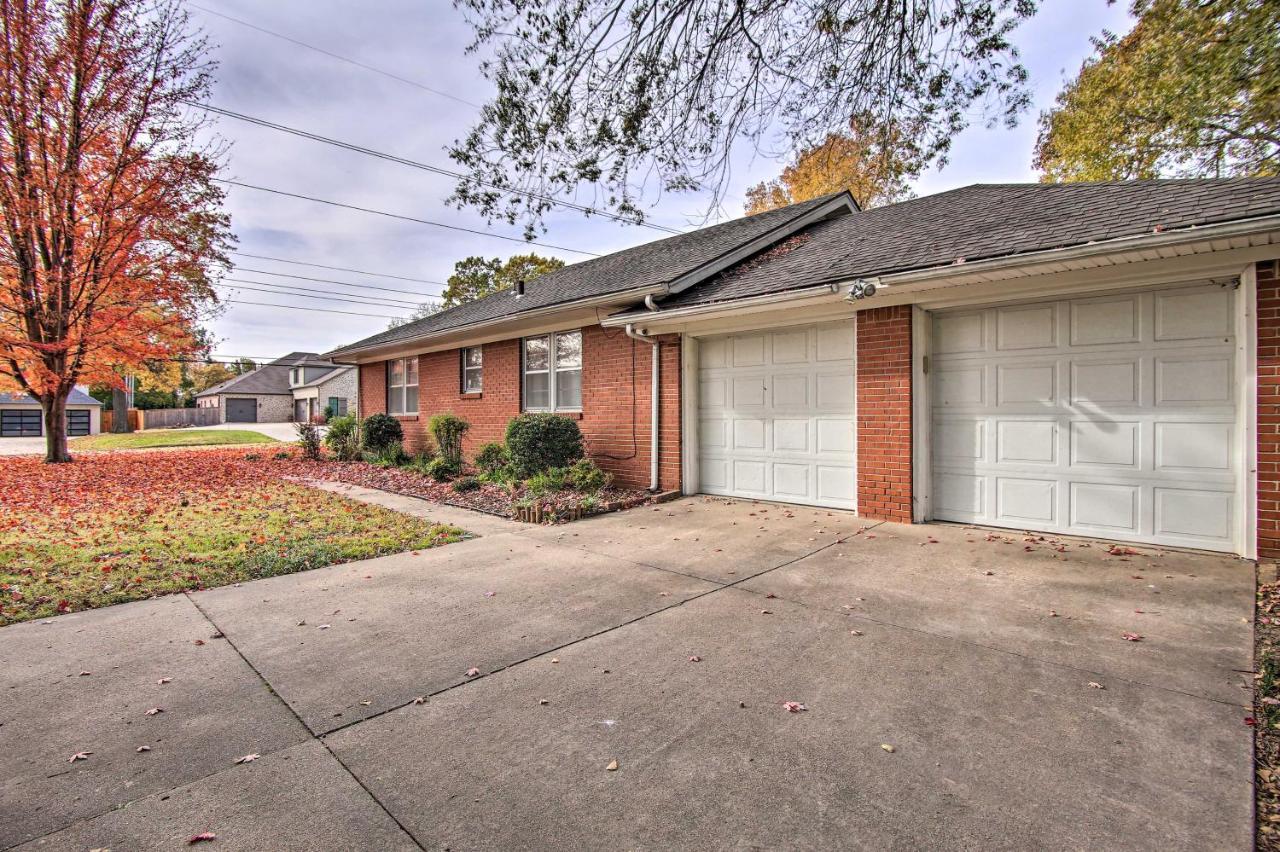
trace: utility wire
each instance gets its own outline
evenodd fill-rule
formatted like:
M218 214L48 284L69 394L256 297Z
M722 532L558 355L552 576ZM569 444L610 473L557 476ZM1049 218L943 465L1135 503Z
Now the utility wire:
M414 305L403 305L359 299L352 299L329 296L312 295L303 293L266 289L238 284L230 284L220 283L215 286L238 290L245 290L274 295L283 295L291 297L299 297L336 302L340 302L377 307L385 307L403 310L413 309Z
M239 300L224 300L219 304L240 304L262 306L287 309L338 314L385 319L406 319L402 316L385 315L354 312L334 309L317 308Z
M453 225L446 224L330 200L221 178L214 178L213 181L229 185L328 205L410 222L453 230L525 245L534 245L599 258L599 254L552 244L529 240Z
M262 286L285 291L299 291L305 293L318 293L346 297L371 303L399 303L406 306L415 307L426 302L441 302L441 298L424 296L414 300L398 299L398 298L330 290L328 289L288 283L280 284L272 282L233 278L227 277L219 280L223 282L237 282L241 284Z
M184 101L187 105L220 115L232 118L373 157L460 180L470 180L477 184L502 192L526 197L575 210L588 215L597 215L613 220L675 235L683 234L681 230L599 210L595 208L526 190L517 189L475 179L455 171L390 154L340 140L335 139L208 104Z
M355 288L370 289L382 291L406 294L423 297L429 297L435 294L422 294L417 291L361 284L331 279L305 276L248 268L237 265L233 267L237 272L275 276L307 281L332 284Z
M376 277L412 282L447 286L446 282L437 281L384 273L373 272L351 268L321 264L316 263L256 254L238 251L228 251L229 254L287 264L297 265L329 270L347 272Z
M358 67L465 105L480 109L480 105L416 81L344 56L283 34L213 10L189 1L187 5L209 14L238 24L351 65Z

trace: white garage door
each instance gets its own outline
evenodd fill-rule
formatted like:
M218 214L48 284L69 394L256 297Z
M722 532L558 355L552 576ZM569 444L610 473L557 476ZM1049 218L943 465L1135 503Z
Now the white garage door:
M1236 480L1239 454L1235 426L1233 287L1217 284L935 314L933 325L931 366L933 505L934 518L1231 551L1237 516Z
M699 465L701 490L706 493L766 499L850 509L856 508L855 410L855 332L852 320L839 323L794 327L705 339L701 341L699 360Z

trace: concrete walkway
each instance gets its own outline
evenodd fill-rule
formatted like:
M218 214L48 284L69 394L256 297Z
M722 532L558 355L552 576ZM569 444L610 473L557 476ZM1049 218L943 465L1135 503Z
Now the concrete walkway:
M844 513L696 498L546 529L465 515L480 537L455 545L3 628L0 644L0 848L181 848L197 832L217 833L216 849L442 848L806 848L1161 849L1248 848L1252 838L1251 738L1244 720L1251 664L1252 567L1227 557L1148 550L1140 556L1110 556L1102 545L937 526L870 525ZM349 495L456 522L438 507L352 488Z

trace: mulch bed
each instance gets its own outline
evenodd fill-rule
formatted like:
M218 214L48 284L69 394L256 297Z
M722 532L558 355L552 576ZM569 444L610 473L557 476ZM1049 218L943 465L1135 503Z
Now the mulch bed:
M357 485L423 499L442 504L475 510L505 517L514 517L512 504L524 494L519 488L514 492L505 486L483 483L476 489L461 492L455 491L450 482L438 482L418 472L399 468L385 468L362 462L342 462L332 461L310 462L298 459L271 463L293 468L293 476ZM633 507L648 502L653 495L644 490L609 487L595 495L599 505L591 514ZM561 492L541 499L545 507L555 510L556 522L565 522L568 508L577 504L581 496L571 492Z
M1260 850L1280 850L1280 583L1260 583L1258 587L1255 624L1255 680L1254 705L1256 796L1256 847Z

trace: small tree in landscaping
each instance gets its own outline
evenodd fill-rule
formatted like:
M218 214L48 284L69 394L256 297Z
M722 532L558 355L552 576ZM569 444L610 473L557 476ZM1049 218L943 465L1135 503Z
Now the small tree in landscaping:
M523 479L553 468L567 467L583 457L583 445L581 432L576 421L566 417L552 414L523 414L509 421L506 432L506 442L515 474Z
M324 441L336 458L341 461L354 461L360 457L360 432L359 423L355 415L349 414L335 417L330 420Z
M436 440L441 458L452 467L461 468L463 459L462 454L462 438L471 426L468 422L450 413L444 413L433 416L428 423L429 430Z
M394 443L403 443L403 430L399 421L391 415L380 413L376 413L365 419L361 427L363 445L366 450L376 453L385 449Z
M321 437L317 425L311 422L296 422L295 427L298 437L298 442L304 459L316 461L321 460Z

